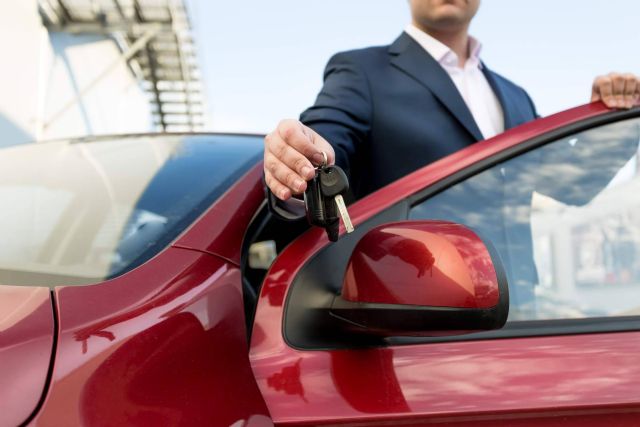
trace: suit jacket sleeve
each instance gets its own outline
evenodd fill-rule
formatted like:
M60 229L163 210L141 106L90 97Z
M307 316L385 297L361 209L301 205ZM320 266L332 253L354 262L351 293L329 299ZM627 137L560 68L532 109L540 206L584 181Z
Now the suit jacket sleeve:
M527 99L533 114L535 120L541 117L537 111L537 110L533 101L527 92L523 90L525 95Z
M336 162L350 177L353 167L353 160L359 148L368 137L371 128L372 112L371 92L367 77L362 67L351 53L338 53L329 60L324 73L324 84L318 96L314 105L301 114L300 119L304 124L312 128L332 145L336 154Z

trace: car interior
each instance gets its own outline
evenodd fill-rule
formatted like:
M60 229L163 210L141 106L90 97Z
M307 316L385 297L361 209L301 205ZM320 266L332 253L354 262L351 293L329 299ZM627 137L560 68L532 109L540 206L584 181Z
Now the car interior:
M242 249L241 267L243 282L243 296L248 339L250 338L251 328L261 286L264 280L269 267L277 255L292 241L311 227L305 218L293 221L282 220L270 212L266 202L261 205L255 214L244 238ZM262 259L254 260L262 254Z

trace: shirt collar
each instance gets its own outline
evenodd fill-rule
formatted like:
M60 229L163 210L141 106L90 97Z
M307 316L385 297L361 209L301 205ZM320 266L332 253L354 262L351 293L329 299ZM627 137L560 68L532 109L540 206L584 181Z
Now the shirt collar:
M444 66L452 66L457 67L457 56L449 47L412 24L406 26L404 31L411 37L440 64ZM481 67L481 63L479 57L482 46L478 40L469 35L469 57L466 63L471 65Z

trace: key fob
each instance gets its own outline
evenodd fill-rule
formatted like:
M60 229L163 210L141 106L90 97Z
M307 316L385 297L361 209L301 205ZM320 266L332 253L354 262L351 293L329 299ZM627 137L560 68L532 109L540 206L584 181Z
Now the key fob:
M349 183L345 172L339 167L334 165L332 166L328 166L320 170L318 178L320 182L320 188L324 196L329 198L334 197L339 194L345 194L349 189Z
M342 219L348 234L354 231L348 211L344 202L343 194L347 192L349 188L348 178L345 173L340 167L333 165L321 169L319 174L320 190L324 200L327 218L337 218L337 223L336 227L339 227L339 223L338 214ZM337 229L334 233L338 233Z
M317 169L314 178L307 182L307 187L304 193L305 210L307 219L310 224L316 226L324 227L326 220L324 202L320 188L320 182L318 178L318 173Z
M312 225L325 228L329 240L333 242L337 241L339 236L339 219L336 206L330 199L323 195L320 180L320 175L323 169L317 169L314 178L307 182L307 188L304 193L304 198L306 215L308 222Z

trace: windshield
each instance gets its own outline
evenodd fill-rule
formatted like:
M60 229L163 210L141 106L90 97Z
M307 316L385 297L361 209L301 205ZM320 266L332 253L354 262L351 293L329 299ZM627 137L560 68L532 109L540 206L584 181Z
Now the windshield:
M261 158L262 138L255 136L200 135L196 136L162 135L88 141L59 141L10 147L0 150L0 199L3 207L0 211L0 283L10 285L29 285L46 286L94 283L123 274L151 258L169 244L244 173Z

